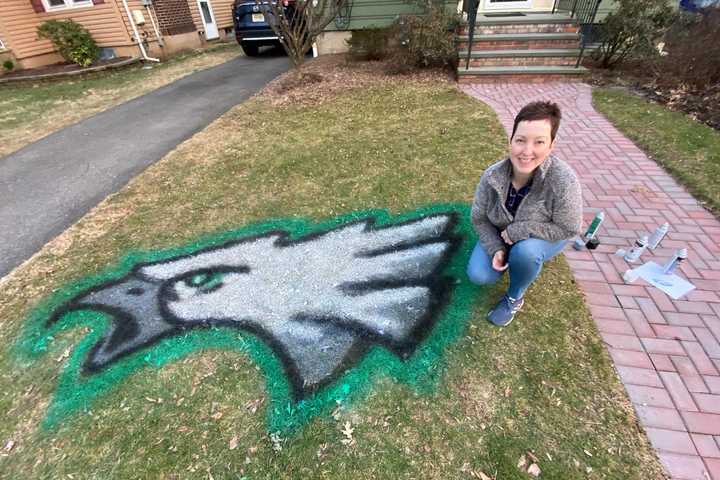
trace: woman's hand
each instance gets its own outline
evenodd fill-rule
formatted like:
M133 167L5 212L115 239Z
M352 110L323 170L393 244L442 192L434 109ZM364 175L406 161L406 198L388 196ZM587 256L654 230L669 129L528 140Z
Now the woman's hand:
M494 255L492 259L492 266L494 270L499 271L503 271L508 268L508 266L505 261L506 257L505 251L499 249Z
M507 232L507 230L503 230L500 234L501 237L506 244L511 245L515 242L513 242L511 241Z

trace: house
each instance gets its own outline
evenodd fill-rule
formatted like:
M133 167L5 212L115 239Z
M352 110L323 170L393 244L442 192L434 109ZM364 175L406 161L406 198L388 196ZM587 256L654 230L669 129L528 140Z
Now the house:
M101 57L108 58L124 56L137 57L143 56L163 58L178 51L199 47L207 41L226 38L232 31L232 0L1 0L0 5L0 59L11 58L18 68L33 68L63 61L50 41L38 38L36 30L43 22L54 19L58 20L71 19L83 25L91 34L101 49Z

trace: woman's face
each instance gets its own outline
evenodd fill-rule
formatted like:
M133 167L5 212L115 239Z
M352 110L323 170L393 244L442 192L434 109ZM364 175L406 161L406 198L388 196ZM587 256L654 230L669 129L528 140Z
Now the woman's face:
M541 165L552 151L554 146L554 141L551 140L551 124L549 120L537 120L535 121L521 121L518 125L514 136L510 141L510 156L514 172L525 175L530 174L540 165Z

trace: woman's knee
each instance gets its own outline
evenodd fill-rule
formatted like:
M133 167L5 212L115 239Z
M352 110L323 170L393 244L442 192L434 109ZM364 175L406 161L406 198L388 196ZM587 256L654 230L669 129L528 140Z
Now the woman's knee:
M500 273L491 268L490 269L471 263L467 265L467 275L471 282L478 285L486 285L496 283L500 276Z
M544 261L544 256L542 246L538 243L543 240L531 239L527 239L515 243L510 250L509 259L509 264L534 264L538 266L542 265Z

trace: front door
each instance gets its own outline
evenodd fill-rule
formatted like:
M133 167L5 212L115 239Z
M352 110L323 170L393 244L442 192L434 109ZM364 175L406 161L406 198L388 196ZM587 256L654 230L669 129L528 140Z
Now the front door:
M502 10L522 8L530 8L532 4L532 0L484 0L484 10Z
M203 21L206 39L209 40L214 39L219 37L219 34L217 26L210 2L210 0L198 0L198 4L202 21Z

